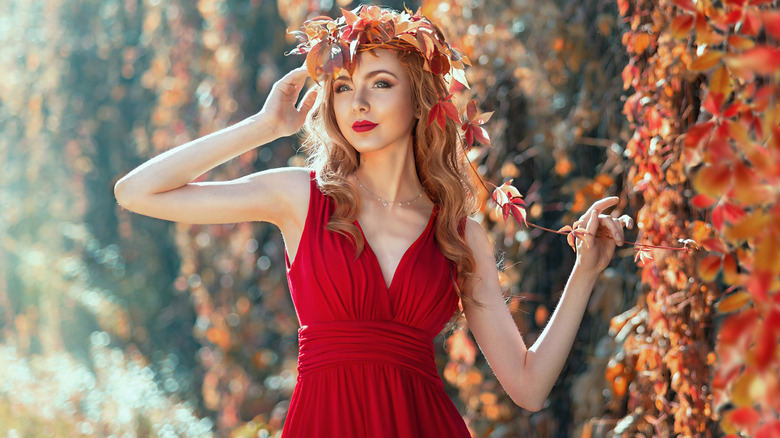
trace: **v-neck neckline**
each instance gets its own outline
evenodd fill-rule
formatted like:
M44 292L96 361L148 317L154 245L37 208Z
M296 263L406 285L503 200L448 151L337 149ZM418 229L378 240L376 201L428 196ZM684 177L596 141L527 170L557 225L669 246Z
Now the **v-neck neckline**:
M369 250L373 259L373 263L378 270L386 290L389 291L393 288L397 275L409 253L429 232L438 208L438 204L435 203L425 228L423 230L418 236L406 249L399 260L391 276L389 284L376 254L366 236L358 220L354 222L360 231L364 241L364 248Z

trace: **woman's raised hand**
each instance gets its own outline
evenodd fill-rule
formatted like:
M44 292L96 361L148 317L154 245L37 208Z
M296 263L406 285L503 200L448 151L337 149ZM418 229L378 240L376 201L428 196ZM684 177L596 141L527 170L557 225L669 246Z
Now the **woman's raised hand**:
M615 246L622 246L624 242L624 228L633 229L633 219L627 215L623 215L619 218L615 218L602 212L618 203L619 197L608 197L595 202L580 218L578 222L587 230L587 234L577 240L577 265L584 269L600 272L608 266L614 254Z
M316 99L317 87L310 88L296 107L299 95L309 75L305 65L291 71L275 83L260 113L271 119L266 121L272 124L278 137L288 136L297 132L302 126L308 113L311 109Z

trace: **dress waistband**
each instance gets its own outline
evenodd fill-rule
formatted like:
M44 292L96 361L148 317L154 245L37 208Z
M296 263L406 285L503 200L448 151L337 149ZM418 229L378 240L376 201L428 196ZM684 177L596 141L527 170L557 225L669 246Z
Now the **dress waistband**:
M440 386L443 385L436 369L431 338L423 331L401 324L389 321L334 321L313 323L302 327L298 330L299 347L298 366L299 377L309 372L332 366L344 365L361 362L374 362L398 366L413 371Z

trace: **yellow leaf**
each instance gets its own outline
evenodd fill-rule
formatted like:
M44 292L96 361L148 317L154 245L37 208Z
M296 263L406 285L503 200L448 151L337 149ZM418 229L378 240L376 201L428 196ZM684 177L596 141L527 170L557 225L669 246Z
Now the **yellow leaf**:
M750 388L755 378L754 374L751 372L746 372L738 377L735 382L732 391L732 401L737 407L751 406L754 401L750 395Z

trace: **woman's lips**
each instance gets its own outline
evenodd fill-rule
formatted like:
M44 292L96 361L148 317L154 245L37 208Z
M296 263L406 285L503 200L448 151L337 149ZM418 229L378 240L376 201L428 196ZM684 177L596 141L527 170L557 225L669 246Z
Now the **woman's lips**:
M364 132L369 131L376 127L377 125L378 124L372 122L366 121L357 121L359 122L355 122L352 126L353 130L357 132Z

